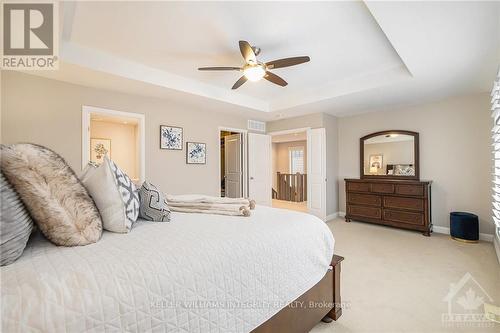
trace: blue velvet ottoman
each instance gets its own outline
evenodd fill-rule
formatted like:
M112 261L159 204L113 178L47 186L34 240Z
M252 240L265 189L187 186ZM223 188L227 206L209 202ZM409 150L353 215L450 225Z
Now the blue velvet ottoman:
M467 242L471 242L476 243L479 239L479 227L478 216L474 214L463 212L450 212L450 234L453 239L460 241Z

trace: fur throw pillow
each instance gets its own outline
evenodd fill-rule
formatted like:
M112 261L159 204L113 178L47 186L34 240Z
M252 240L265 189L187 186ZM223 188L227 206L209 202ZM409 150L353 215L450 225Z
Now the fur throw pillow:
M43 234L56 245L69 246L85 245L93 243L100 239L102 232L102 224L100 215L93 201L86 190L73 171L59 155L46 147L25 143L27 144L1 145L1 170L17 192Z

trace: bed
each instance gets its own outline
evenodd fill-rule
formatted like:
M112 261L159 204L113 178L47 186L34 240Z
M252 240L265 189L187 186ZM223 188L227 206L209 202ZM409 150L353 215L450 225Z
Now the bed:
M333 257L334 238L324 222L309 214L258 206L249 218L200 214L173 213L171 223L154 223L139 220L129 234L104 233L100 241L91 245L79 247L57 247L38 235L31 239L21 258L13 264L1 268L2 332L40 331L45 332L122 332L269 332L292 326L288 332L308 330L326 314L335 319L340 313L340 308L331 303L339 300L340 257ZM295 300L329 301L320 309L293 307ZM301 326L291 325L296 315L304 315Z

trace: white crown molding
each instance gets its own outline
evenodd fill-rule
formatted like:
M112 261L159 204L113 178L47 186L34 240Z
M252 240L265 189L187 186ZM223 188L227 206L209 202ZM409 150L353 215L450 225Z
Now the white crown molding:
M158 86L201 96L237 105L264 112L269 112L269 104L262 100L247 96L229 89L217 87L191 79L187 78L125 59L103 52L97 50L84 47L71 42L62 41L60 49L60 57L62 61L87 68L97 71Z
M300 94L268 102L225 88L218 87L152 67L97 50L81 46L72 42L61 40L60 57L64 62L97 71L170 89L213 99L263 112L269 112L287 109L294 107L363 91L395 83L412 77L404 65L392 65L370 73L345 80L334 82L319 89L310 90ZM68 28L64 28L66 33Z
M246 108L251 112L255 110L262 114L262 118L274 116L270 112L299 115L314 110L341 116L394 104L405 104L434 99L438 96L449 96L462 93L467 90L489 88L490 81L486 79L487 68L494 63L483 56L492 50L495 21L492 14L497 7L493 4L477 6L477 12L470 13L469 5L456 5L456 13L443 20L443 13L448 13L448 5L444 3L415 2L410 5L393 2L366 1L366 8L401 61L375 65L374 71L367 71L343 80L319 83L312 87L265 98L249 96L245 91L238 91L197 80L154 67L150 64L129 60L126 54L113 54L74 43L74 26L83 5L71 1L61 3L60 38L60 57L62 62L93 71L92 82L99 79L99 75L113 75L117 82L122 79L140 83L163 96L163 88L166 94L176 91L198 96ZM77 74L63 72L53 78L75 83L80 82ZM456 37L463 41L459 43L449 37L448 31L458 30ZM119 84L106 86L112 89L119 89ZM471 42L477 47L470 49ZM483 19L485 24L476 24ZM469 15L474 17L467 22ZM425 16L427 21L419 20ZM479 73L472 76L470 72Z
M316 88L302 93L276 100L271 101L269 109L272 111L278 111L298 106L322 101L368 90L397 83L403 80L407 80L413 77L401 59L402 64L386 66L377 70L344 80L336 81L330 83L320 88Z
M269 102L256 98L225 88L218 87L129 60L97 50L81 46L75 43L62 40L60 48L60 58L64 62L100 72L170 89L213 99L263 112L269 112L287 109L298 106L372 89L412 78L405 65L392 65L370 73L345 80L334 82L323 87L292 96Z

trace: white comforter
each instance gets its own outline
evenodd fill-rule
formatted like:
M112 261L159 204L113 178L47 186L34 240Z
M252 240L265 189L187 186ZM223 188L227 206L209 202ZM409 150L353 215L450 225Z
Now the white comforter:
M98 243L86 246L69 248L55 246L41 237L31 241L21 258L13 264L1 268L2 332L27 332L31 331L54 332L122 332L246 332L251 331L318 282L327 272L333 254L334 240L329 229L321 220L307 214L257 206L250 217L237 217L197 214L173 213L171 223L138 222L129 235L105 232Z

